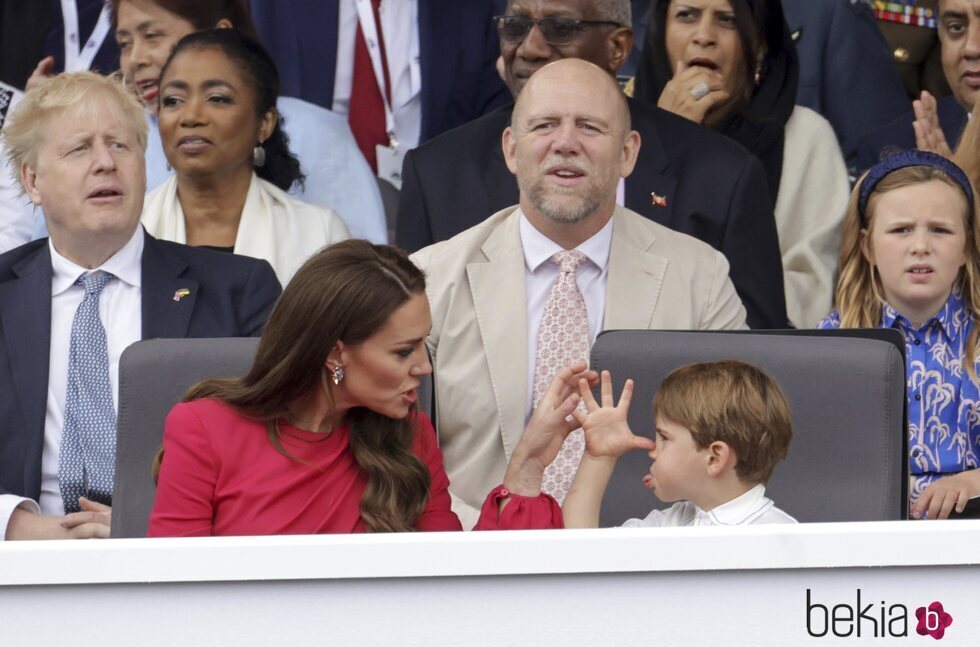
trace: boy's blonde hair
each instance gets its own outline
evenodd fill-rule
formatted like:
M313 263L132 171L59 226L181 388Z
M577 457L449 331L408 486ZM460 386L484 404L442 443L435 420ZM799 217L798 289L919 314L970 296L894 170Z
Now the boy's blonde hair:
M722 441L733 449L737 458L735 472L740 480L751 483L767 483L777 462L786 457L792 437L792 416L786 397L777 383L758 367L740 360L727 360L717 362L689 364L672 371L661 384L653 400L654 419L663 418L688 429L700 450L717 441Z
M966 309L976 323L980 314L980 281L978 275L977 243L980 239L980 221L976 204L972 209L963 194L963 187L943 170L929 166L910 166L893 171L879 181L871 193L866 207L866 221L861 215L858 205L860 192L868 174L861 178L853 190L842 227L842 239L839 257L839 274L835 302L842 328L877 328L881 322L884 289L879 276L861 250L862 231L870 232L874 219L874 209L881 195L897 189L933 181L939 181L955 189L963 198L964 206L963 217L965 236L965 251L966 261L952 287L960 291ZM967 372L974 382L978 381L975 369L979 327L975 324L966 342L964 362Z
M36 168L39 151L44 142L49 118L55 113L77 105L92 95L105 97L111 109L115 111L125 125L135 134L141 155L145 153L148 133L147 121L143 108L137 99L123 84L119 78L104 76L88 71L59 74L24 95L14 112L8 117L0 135L5 146L12 173L20 179L20 170L23 164Z

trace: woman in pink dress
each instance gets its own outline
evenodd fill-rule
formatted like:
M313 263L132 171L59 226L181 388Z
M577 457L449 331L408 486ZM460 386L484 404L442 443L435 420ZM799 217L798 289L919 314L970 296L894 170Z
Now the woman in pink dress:
M449 484L431 421L417 410L418 386L432 369L424 342L432 325L423 274L399 249L351 239L322 250L303 265L283 293L267 323L251 370L240 378L207 380L195 386L167 417L156 498L149 526L149 536L300 534L462 529L450 506ZM540 476L575 423L566 420L579 401L574 389L580 375L594 381L597 376L582 365L563 370L530 420L500 485L488 494L477 529L562 527L560 510L554 500L540 492Z

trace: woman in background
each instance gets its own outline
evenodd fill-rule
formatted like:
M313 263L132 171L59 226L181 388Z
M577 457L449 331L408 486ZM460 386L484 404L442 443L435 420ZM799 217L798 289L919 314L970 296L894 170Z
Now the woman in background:
M278 92L278 77L272 60L260 44L229 28L191 33L178 42L160 77L159 126L164 153L176 173L147 196L142 219L147 231L158 238L193 245L217 248L268 260L284 286L307 258L322 247L350 237L346 226L334 211L297 200L284 192L301 178L299 163L289 150L287 139L279 126L275 103Z
M694 4L678 0L655 0L636 80L636 97L716 130L738 142L763 161L772 195L784 273L787 309L791 323L798 328L812 327L830 311L841 225L850 192L845 164L832 128L820 115L796 104L799 62L779 0L705 0Z
M259 40L245 0L108 0L113 29L120 49L120 66L127 84L132 87L146 107L151 124L147 155L148 189L154 189L171 175L158 136L156 122L160 74L176 43L183 37L196 31L218 28L232 28L255 40ZM377 182L356 144L345 119L316 105L292 97L279 97L275 107L307 181L286 188L292 195L310 203L332 208L344 219L352 235L381 243L387 240L385 217Z

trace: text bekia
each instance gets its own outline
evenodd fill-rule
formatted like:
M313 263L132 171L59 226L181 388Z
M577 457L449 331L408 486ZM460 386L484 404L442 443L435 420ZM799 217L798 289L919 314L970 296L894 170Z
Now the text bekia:
M909 609L900 603L889 604L884 601L862 604L862 589L856 589L856 604L840 603L832 606L814 601L810 588L806 592L806 628L809 636L820 638L832 633L835 637L908 637ZM938 600L915 609L914 616L917 623L915 630L918 635L931 637L939 641L944 637L946 629L952 625L953 619Z
M884 601L863 605L861 589L856 589L856 601L854 605L843 603L836 604L831 607L813 600L809 587L806 591L806 626L808 634L813 637L823 637L830 633L838 637L901 637L908 636L908 607L898 603L889 605Z

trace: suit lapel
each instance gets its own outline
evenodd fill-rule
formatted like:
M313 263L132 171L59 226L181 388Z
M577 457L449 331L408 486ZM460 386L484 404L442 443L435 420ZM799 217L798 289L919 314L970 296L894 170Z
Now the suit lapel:
M525 411L527 404L527 374L528 354L524 262L518 226L519 218L516 211L488 237L482 248L488 261L470 263L467 267L467 275L497 407L505 453L509 459L523 432Z
M182 338L187 336L191 319L199 290L199 283L189 276L185 276L188 267L185 261L177 256L165 254L159 241L146 233L141 263L142 273L141 281L142 309L142 339L165 338Z
M669 159L655 124L644 109L631 100L630 104L633 127L640 135L643 163L637 163L633 173L625 180L625 206L630 209L658 223L669 226L671 219L677 180L669 171Z
M666 259L649 250L655 240L654 234L645 227L638 227L621 208L617 208L614 222L606 290L606 306L603 329L649 329L668 264Z
M23 423L30 434L27 455L40 457L45 419L48 387L51 322L52 269L49 246L45 243L41 248L15 265L13 269L18 278L0 284L0 320L16 393L24 418ZM34 481L35 466L26 466L27 482Z

